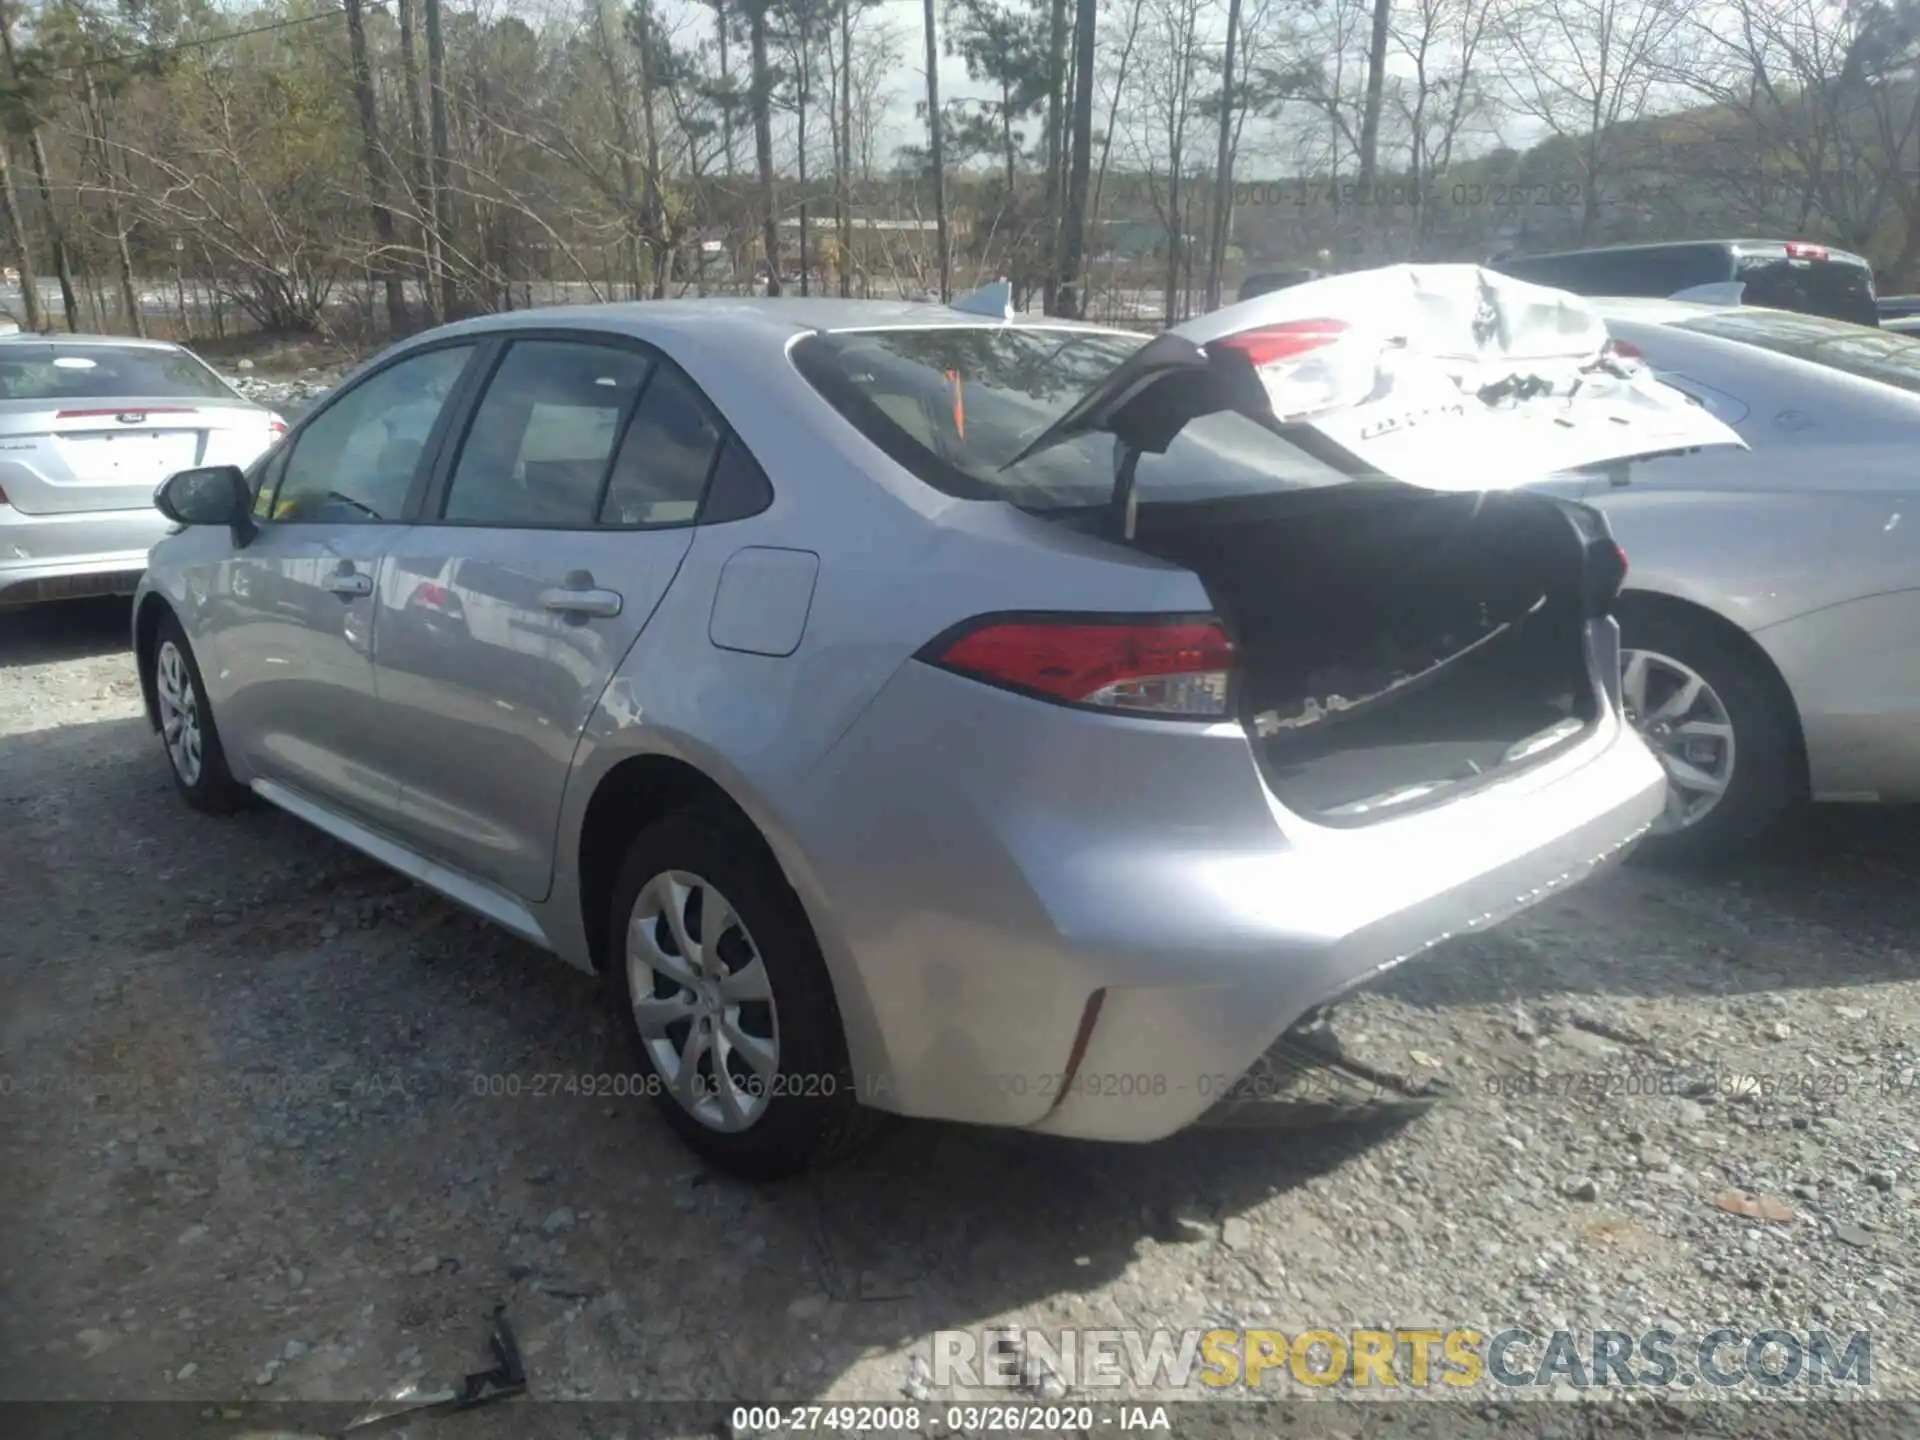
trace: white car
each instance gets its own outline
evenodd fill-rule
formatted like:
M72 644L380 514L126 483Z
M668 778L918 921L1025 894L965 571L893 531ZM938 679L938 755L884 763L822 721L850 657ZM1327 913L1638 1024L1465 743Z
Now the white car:
M206 465L250 465L287 430L282 417L242 397L195 355L177 344L112 337L0 335L0 607L83 596L132 593L146 567L148 552L167 532L168 522L152 503L157 485L176 470Z

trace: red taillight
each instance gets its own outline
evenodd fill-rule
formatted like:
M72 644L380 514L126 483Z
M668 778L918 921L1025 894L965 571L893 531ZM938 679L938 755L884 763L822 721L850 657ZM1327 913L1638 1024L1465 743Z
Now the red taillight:
M1790 259L1800 259L1824 261L1830 258L1830 250L1825 246L1801 242L1787 242L1785 246L1786 255Z
M1163 620L1109 619L1097 616L1065 616L1056 618L983 619L956 638L937 640L922 657L941 667L997 685L1065 703L1167 717L1214 718L1226 715L1227 686L1234 650L1222 624L1214 617L1174 617Z
M443 607L447 604L448 594L444 586L436 582L423 582L416 588L415 597L421 604L438 608Z
M1644 359L1644 352L1637 346L1629 342L1614 339L1609 341L1608 348L1612 355L1621 359L1638 361Z
M1628 554L1621 545L1616 543L1614 549L1618 559L1621 574L1623 581L1629 570Z
M268 422L269 433L276 437L282 436L287 433L289 427L287 421L277 414L270 414Z
M1254 367L1260 368L1336 342L1348 329L1346 322L1335 319L1312 319L1277 324L1223 337L1210 344L1242 352Z

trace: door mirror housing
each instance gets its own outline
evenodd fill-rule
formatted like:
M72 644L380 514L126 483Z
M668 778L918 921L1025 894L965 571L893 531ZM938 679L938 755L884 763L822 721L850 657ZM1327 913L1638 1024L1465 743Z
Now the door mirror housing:
M244 473L237 466L225 465L180 470L167 478L157 489L154 503L164 516L179 525L225 525L233 531L236 541L243 543L254 533L251 511L253 498Z

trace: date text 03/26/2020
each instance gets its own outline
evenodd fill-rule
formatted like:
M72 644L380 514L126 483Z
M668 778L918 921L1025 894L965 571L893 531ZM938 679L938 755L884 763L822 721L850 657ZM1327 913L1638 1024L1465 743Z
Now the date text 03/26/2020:
M1101 1431L1170 1433L1172 1425L1167 1405L1123 1405L974 1403L942 1406L842 1404L736 1406L730 1416L730 1431L737 1436L813 1433L853 1434L879 1436L921 1434L925 1424L938 1419L951 1431L968 1434L995 1433L1017 1434L1042 1433L1090 1434Z

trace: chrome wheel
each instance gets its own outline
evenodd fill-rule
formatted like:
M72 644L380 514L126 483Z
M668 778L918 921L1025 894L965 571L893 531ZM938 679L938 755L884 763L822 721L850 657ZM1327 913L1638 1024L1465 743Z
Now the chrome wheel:
M774 1092L779 1059L779 1031L772 991L760 952L732 906L712 884L689 872L668 871L649 880L639 892L626 931L626 964L634 1021L657 1073L681 1107L702 1125L720 1132L744 1131L761 1118Z
M197 696L184 654L169 639L160 646L156 662L156 687L163 739L171 761L181 781L188 786L196 785L202 773L202 735Z
M1684 663L1653 651L1627 650L1622 653L1622 688L1626 718L1651 748L1668 773L1667 807L1654 826L1655 833L1668 833L1694 826L1717 806L1726 795L1734 773L1736 753L1734 730L1724 702L1704 678Z

